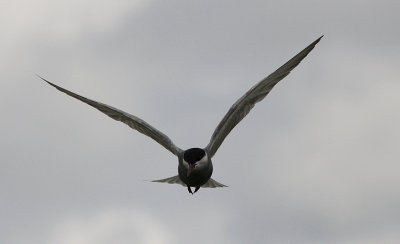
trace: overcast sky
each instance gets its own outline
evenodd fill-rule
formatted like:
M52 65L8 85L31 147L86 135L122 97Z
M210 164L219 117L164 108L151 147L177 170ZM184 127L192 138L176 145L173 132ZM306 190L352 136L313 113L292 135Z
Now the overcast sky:
M301 1L216 1L146 0L126 1L84 0L50 1L7 0L0 3L0 112L0 244L71 244L146 243L165 244L196 243L400 243L400 95L399 1L348 0L326 1L307 0ZM202 189L192 197L182 186L147 182L177 174L177 158L152 140L90 107L54 89L36 77L36 73L70 90L121 109L138 116L165 133L181 148L205 147L214 129L232 104L253 85L323 34L324 38L297 68L274 88L229 135L213 159L214 167L213 178L230 187L215 189Z

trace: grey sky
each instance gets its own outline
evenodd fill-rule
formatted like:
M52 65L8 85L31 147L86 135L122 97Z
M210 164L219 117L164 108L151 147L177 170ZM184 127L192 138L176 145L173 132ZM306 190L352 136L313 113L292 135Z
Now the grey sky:
M94 1L4 0L0 9L0 53L0 109L2 116L0 123L0 243L14 244L37 243L81 244L120 243L398 243L400 239L400 179L399 175L400 115L400 61L399 1L180 1ZM261 102L250 113L229 135L214 158L214 179L230 187L221 189L202 189L192 197L182 186L150 183L146 181L176 175L176 157L150 139L107 117L96 110L59 92L36 77L36 73L70 90L137 115L165 133L181 148L202 147L207 144L215 127L232 104L255 83L273 71L322 34L326 35L307 58Z

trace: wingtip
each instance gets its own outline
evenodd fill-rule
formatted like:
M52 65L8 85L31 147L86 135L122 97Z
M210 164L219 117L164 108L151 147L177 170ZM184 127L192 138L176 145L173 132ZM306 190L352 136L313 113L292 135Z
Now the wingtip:
M37 74L35 74L36 76L40 78L40 79L44 81L50 85L58 89L58 86L57 86L51 82L49 81Z
M318 43L324 36L325 35L321 35L320 37L313 42L314 45Z
M325 35L322 35L313 43L317 44L324 36Z
M321 36L313 42L302 51L307 50L311 51L319 42L324 36L323 34L322 36Z
M50 82L39 75L40 74L35 73L36 76L42 80L48 83L50 83Z

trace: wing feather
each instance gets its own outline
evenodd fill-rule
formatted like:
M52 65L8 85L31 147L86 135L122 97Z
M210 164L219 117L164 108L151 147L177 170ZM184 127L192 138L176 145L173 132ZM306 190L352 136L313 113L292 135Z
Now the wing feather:
M320 40L323 36L320 37L287 62L270 75L259 82L248 91L239 99L233 104L220 123L219 123L214 132L209 143L206 147L212 158L226 137L230 132L250 111L254 107L256 103L264 99L267 95L277 83L288 75L308 54Z
M133 115L105 104L92 100L74 93L54 84L47 80L39 76L42 80L46 82L60 91L85 103L97 109L113 119L121 122L126 124L130 127L147 136L148 136L156 141L168 150L177 156L182 150L173 143L169 137L164 134L160 131L150 125L143 120Z

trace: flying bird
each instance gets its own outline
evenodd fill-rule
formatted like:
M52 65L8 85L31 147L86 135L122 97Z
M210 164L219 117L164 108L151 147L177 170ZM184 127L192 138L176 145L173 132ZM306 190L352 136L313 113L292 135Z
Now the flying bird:
M152 182L158 182L174 184L180 184L186 187L191 194L196 193L201 187L205 188L226 187L224 185L211 178L213 170L213 165L211 160L224 140L233 128L248 114L255 104L263 100L276 84L285 77L304 59L320 40L324 36L321 36L275 71L265 78L257 83L234 103L215 129L207 146L203 148L192 148L183 150L174 144L170 138L143 120L133 115L108 105L84 97L58 86L39 76L43 80L60 91L81 101L97 109L112 118L125 124L143 134L150 137L156 141L162 146L178 157L178 175L160 180L155 180ZM193 186L194 192L191 190Z

